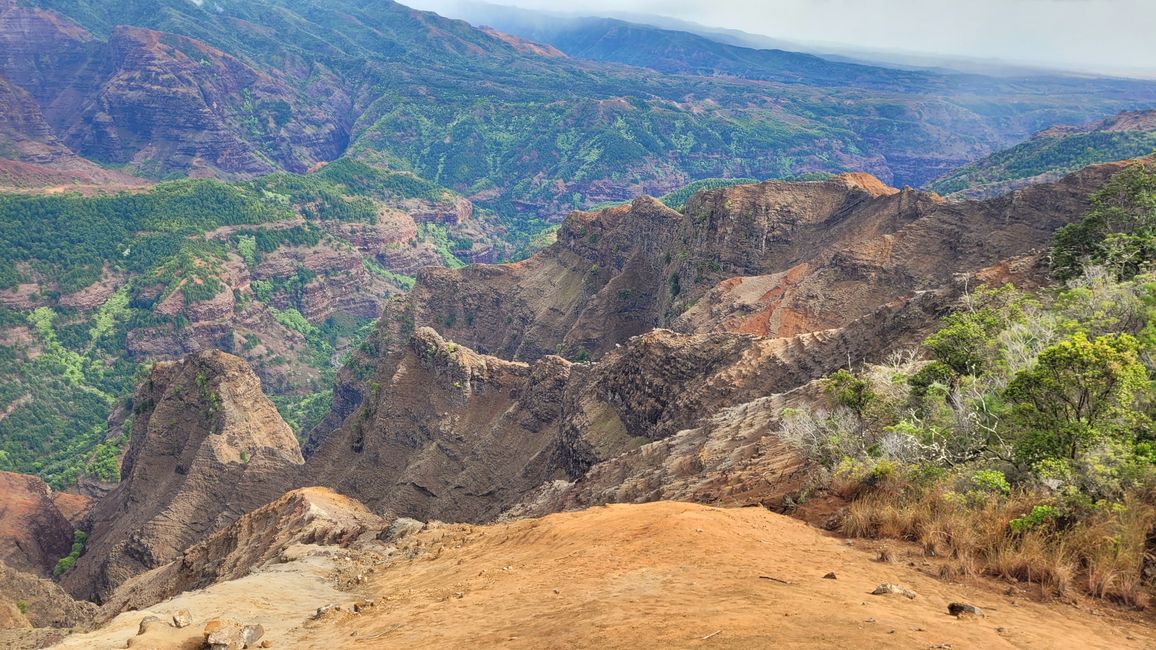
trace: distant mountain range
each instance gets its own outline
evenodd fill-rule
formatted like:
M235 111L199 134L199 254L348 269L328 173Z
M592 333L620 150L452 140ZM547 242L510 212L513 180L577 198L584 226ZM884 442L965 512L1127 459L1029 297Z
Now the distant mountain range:
M550 23L531 33L505 26L512 36L389 2L293 0L214 1L142 0L108 3L91 0L0 0L0 97L20 108L21 122L0 127L1 170L13 185L31 186L196 176L244 178L280 170L304 172L342 156L417 175L518 221L530 216L558 219L568 210L645 193L660 195L699 179L723 177L794 177L812 172L869 171L894 184L919 185L1058 123L1078 123L1156 104L1156 82L1052 76L1013 79L874 67L779 50L757 50L719 42L695 34L604 19Z
M449 17L462 19L477 25L487 25L518 35L550 41L552 34L580 29L582 25L610 20L620 24L629 23L634 28L653 29L699 36L719 44L759 50L781 50L815 55L831 61L907 70L972 73L997 77L1042 75L1056 75L1060 70L983 58L951 56L895 50L891 51L856 47L831 43L811 43L780 38L734 29L706 25L663 15L623 11L601 11L584 13L584 10L533 10L476 0L416 0L414 6L435 11Z

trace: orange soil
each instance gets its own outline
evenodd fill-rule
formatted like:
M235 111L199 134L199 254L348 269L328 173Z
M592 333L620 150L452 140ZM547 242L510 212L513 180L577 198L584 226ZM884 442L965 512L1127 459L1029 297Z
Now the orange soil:
M357 615L347 610L305 624L290 643L295 648L731 648L927 648L931 647L982 648L1152 648L1156 642L1149 618L1115 611L1103 615L1061 603L1038 603L1007 594L1008 584L985 580L955 585L919 572L921 557L894 564L877 563L874 543L841 541L801 522L759 509L721 509L667 502L643 505L619 505L483 527L436 525L401 542L401 559L377 569L363 589L377 604ZM947 613L948 602L965 601L986 609L986 619L956 619ZM918 598L869 595L879 583L897 583L918 592ZM822 578L833 570L839 579Z

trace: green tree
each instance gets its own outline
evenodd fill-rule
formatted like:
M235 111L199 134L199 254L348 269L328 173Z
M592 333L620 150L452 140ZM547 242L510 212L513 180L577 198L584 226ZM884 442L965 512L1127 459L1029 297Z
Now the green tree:
M965 308L955 312L944 318L942 327L923 342L930 349L935 359L960 376L979 376L989 371L1001 358L1001 352L996 335L1011 324L1023 319L1022 296L1011 286L992 289L982 287L965 298Z
M1043 350L1035 367L1018 372L1004 392L1022 434L1017 444L1017 455L1023 460L1034 462L1048 458L1076 459L1089 445L1106 436L1122 436L1133 430L1141 414L1134 409L1137 397L1149 388L1147 371L1137 356L1139 341L1127 334L1103 336L1090 340L1081 332Z
M1053 241L1052 266L1054 274L1061 279L1069 279L1078 275L1087 263L1108 265L1122 279L1132 278L1149 266L1156 257L1156 171L1150 171L1142 162L1129 166L1115 175L1102 190L1092 195L1092 207L1080 222L1066 226L1058 231Z
M857 376L845 369L840 369L826 378L823 387L825 392L837 403L853 410L858 416L863 417L869 407L877 398L869 381Z

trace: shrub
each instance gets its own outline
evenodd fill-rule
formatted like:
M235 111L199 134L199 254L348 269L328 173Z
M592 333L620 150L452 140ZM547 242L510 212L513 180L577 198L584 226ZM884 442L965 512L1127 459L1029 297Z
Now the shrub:
M1016 533L1022 533L1039 528L1046 524L1053 522L1057 517L1057 512L1055 508L1049 505L1037 505L1032 508L1030 513L1012 520L1009 524L1012 531Z
M73 538L73 543L69 554L58 561L53 570L53 575L57 577L61 576L73 567L79 557L83 554L88 537L86 533L80 530L75 530Z
M977 489L990 493L1006 495L1010 493L1011 487L1002 471L996 470L979 470L971 477L971 481Z

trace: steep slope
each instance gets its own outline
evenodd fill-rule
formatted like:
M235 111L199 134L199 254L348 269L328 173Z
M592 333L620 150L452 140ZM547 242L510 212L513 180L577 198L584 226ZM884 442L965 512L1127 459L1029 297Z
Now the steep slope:
M489 519L558 472L554 457L558 449L562 397L572 364L558 357L547 357L532 366L480 355L445 340L427 327L416 332L404 351L386 358L371 381L373 397L363 409L349 418L341 432L329 437L314 455L308 473L308 484L329 485L378 509L387 509L403 516L479 521Z
M91 190L98 186L108 189L142 186L144 181L110 170L106 170L75 154L57 138L51 126L47 123L34 99L21 88L0 75L0 189L20 189L28 187Z
M961 286L895 302L842 328L777 339L722 332L690 336L659 329L630 339L596 363L572 364L552 354L530 364L503 361L444 340L430 328L419 328L405 349L385 356L369 381L366 397L337 430L315 440L307 465L307 483L329 485L368 504L412 518L486 522L506 510L541 513L599 503L673 498L734 504L779 506L784 496L799 487L801 460L776 435L781 412L795 397L787 395L846 364L846 360L881 356L891 346L919 335L957 296Z
M1006 150L995 153L929 183L928 189L959 199L980 199L999 195L1028 185L1057 180L1065 174L1090 165L1151 155L1156 148L1156 111L1123 112L1104 121L1077 126L1054 126L1036 134L1028 141Z
M97 608L92 603L75 600L53 581L31 574L18 571L0 561L0 644L7 648L44 647L40 642L54 638L59 639L71 628L79 628L90 624L96 618Z
M52 492L44 482L36 477L0 471L0 562L16 570L42 576L50 575L57 561L69 553L73 537L73 526L53 502Z
M261 392L259 380L242 360L214 350L191 355L181 362L158 364L134 398L136 414L130 446L123 465L121 484L95 506L89 520L90 533L87 551L63 578L64 587L79 597L101 600L108 597L116 586L135 575L171 561L187 547L250 510L274 500L291 484L302 459L294 435Z
M161 179L171 173L260 173L282 168L305 172L313 163L337 158L348 140L348 125L333 120L348 111L349 101L328 76L315 77L299 89L292 86L284 69L265 73L195 39L127 25L116 28L103 40L59 14L6 1L0 7L2 73L33 96L57 135L75 153L105 163L126 166L143 175ZM316 109L305 101L304 92L323 99Z
M463 198L406 173L387 173L344 159L306 175L276 174L245 182L225 183L208 179L162 182L145 191L87 196L72 193L0 195L0 382L0 468L37 474L59 490L72 485L80 474L105 483L117 477L116 457L128 441L120 428L137 366L209 348L237 354L249 362L295 432L307 432L325 411L338 358L359 343L389 297L405 290L420 267L502 259L513 250L495 216ZM69 380L62 378L61 362L76 370Z
M385 530L388 522L367 511L361 504L320 487L291 491L266 506L254 510L190 548L172 562L126 582L95 617L97 630L68 636L56 648L154 647L159 648L204 648L206 623L217 618L261 627L262 642L270 639L280 647L293 647L291 640L314 615L338 602L358 601L356 594L348 592L365 580L356 574L365 547L383 548L374 538ZM174 614L183 617L182 627L173 626Z

